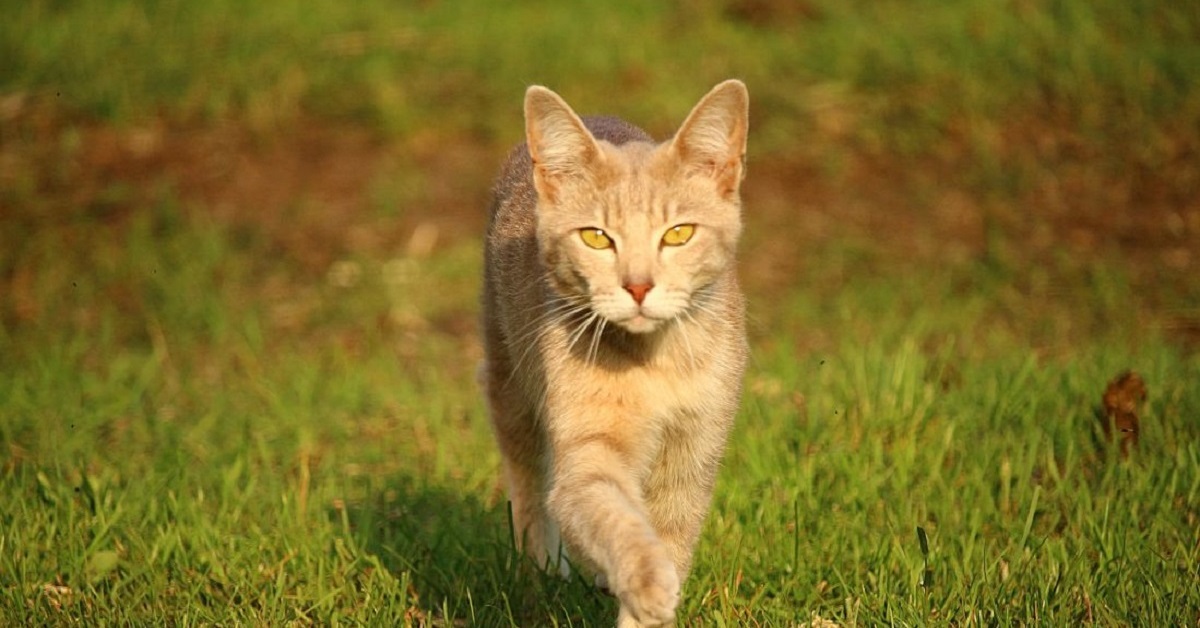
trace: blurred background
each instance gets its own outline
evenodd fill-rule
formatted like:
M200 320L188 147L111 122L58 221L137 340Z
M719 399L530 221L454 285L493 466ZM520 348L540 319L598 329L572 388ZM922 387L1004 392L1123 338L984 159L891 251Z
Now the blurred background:
M525 86L537 83L556 89L581 112L619 114L665 139L699 96L722 78L740 77L753 97L750 169L745 194L749 232L745 263L751 288L762 295L792 282L807 265L838 265L837 278L894 270L899 266L981 263L998 272L1115 258L1140 298L1129 308L1168 307L1194 342L1197 252L1200 229L1200 6L1166 1L999 0L830 2L819 0L681 0L659 3L440 2L216 1L6 1L0 34L0 189L3 320L8 330L70 318L68 300L55 295L66 286L73 256L119 255L131 229L217 229L233 235L227 255L252 254L247 281L267 281L280 271L279 290L297 290L338 269L345 280L366 260L387 260L406 252L428 256L480 238L490 182L506 150L522 137L521 100ZM76 303L107 294L117 307L144 308L110 284ZM1171 286L1170 297L1141 299L1143 290ZM834 261L816 258L833 242L839 243Z

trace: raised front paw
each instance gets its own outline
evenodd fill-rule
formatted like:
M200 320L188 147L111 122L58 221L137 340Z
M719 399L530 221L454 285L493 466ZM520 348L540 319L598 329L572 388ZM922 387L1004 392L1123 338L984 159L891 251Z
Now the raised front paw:
M617 592L620 602L618 628L653 628L672 625L680 598L680 581L674 565L664 551L652 551L638 558L632 568L625 572Z

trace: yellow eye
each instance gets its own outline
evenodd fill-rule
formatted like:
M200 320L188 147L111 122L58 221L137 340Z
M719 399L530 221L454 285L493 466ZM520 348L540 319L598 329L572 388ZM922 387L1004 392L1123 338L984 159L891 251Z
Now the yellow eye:
M662 239L662 244L669 246L679 246L688 242L692 237L695 230L695 225L691 224L682 224L673 227L666 232Z
M583 242L591 248L600 250L610 248L614 245L611 240L602 229L589 227L579 230L579 234Z

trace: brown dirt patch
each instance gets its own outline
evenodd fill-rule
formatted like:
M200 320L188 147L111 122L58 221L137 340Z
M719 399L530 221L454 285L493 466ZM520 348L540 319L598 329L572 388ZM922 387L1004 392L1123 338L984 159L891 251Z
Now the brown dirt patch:
M127 128L91 124L67 125L47 117L30 115L0 135L0 184L13 189L14 220L5 229L37 228L82 215L106 225L119 225L160 197L164 188L176 192L187 210L271 240L290 257L313 270L324 271L336 259L349 255L386 255L400 250L419 225L434 225L443 243L473 236L480 231L493 164L500 162L500 151L464 141L438 142L420 136L404 142L389 142L365 128L309 119L267 138L233 125L217 124L202 128L175 128L158 122Z
M103 224L120 224L167 189L176 191L189 211L268 240L278 252L315 274L347 256L387 256L401 253L424 224L421 246L439 246L479 236L483 229L490 182L508 147L428 134L393 141L362 127L309 119L265 137L230 124L178 128L156 120L127 129L95 124L69 124L51 114L32 109L7 121L0 133L0 188L5 188L5 232L19 236L21 230L48 228L63 218L83 214ZM1015 263L1033 266L1064 256L1085 260L1100 256L1121 258L1135 284L1147 287L1147 304L1168 313L1167 331L1190 343L1200 340L1200 312L1173 296L1160 303L1154 291L1195 296L1196 242L1200 241L1200 201L1180 191L1190 180L1188 147L1180 147L1160 173L1134 167L1127 172L1105 172L1092 157L1026 129L1014 134L1009 160L1040 160L1041 168L1013 198L998 199L980 195L969 180L965 152L951 147L925 159L901 158L854 152L836 176L821 169L810 146L804 156L753 160L744 190L748 227L744 272L750 289L765 295L801 270L819 245L837 237L861 244L866 262L850 272L871 272L911 263L956 264L1001 253Z

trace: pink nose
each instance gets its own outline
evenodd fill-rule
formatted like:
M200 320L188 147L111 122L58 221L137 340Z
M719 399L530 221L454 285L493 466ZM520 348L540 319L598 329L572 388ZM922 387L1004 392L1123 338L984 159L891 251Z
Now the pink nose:
M647 293L653 288L653 284L647 283L643 283L641 284L633 284L625 285L624 289L629 292L637 304L641 305Z

